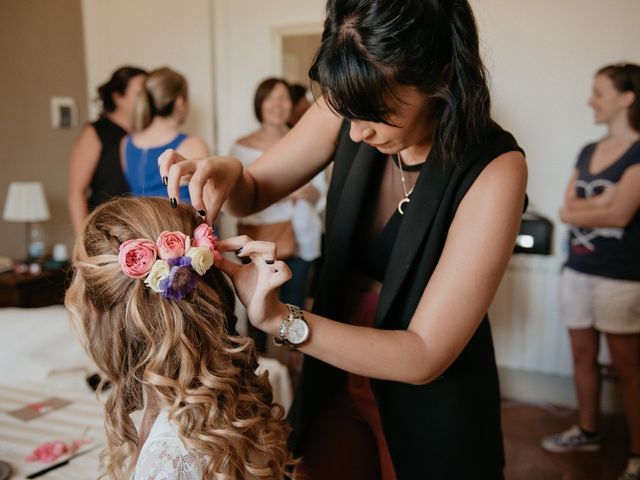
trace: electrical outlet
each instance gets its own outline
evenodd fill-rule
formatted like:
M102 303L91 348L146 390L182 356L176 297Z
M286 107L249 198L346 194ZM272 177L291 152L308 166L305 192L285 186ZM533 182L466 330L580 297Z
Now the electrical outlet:
M71 97L59 97L55 96L51 98L51 116L52 128L57 129L66 129L73 128L77 123L77 114L75 100Z

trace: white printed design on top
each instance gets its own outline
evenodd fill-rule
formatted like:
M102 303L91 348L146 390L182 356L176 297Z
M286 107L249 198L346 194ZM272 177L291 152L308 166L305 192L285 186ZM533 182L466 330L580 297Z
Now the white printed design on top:
M592 241L597 238L614 238L620 240L624 237L624 228L615 228L611 227L601 228L589 228L571 227L572 236L571 241L571 247L583 248L595 253L596 248ZM576 189L577 193L584 192L584 198L591 198L598 195L616 184L612 181L604 179L597 179L591 182L580 180L576 181Z

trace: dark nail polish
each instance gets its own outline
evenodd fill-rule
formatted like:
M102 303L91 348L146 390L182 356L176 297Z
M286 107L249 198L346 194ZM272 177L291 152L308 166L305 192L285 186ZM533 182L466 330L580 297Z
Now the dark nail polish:
M206 211L202 209L200 209L199 211L198 209L198 213L201 217L205 217L206 213Z
M177 208L177 202L176 198L173 198L173 196L170 200L171 205L173 208Z
M271 265L275 263L275 260L265 260L265 263L269 265Z
M168 185L168 178L167 176L163 176L162 179L163 184L166 186Z
M237 255L240 255L242 253L243 247L241 247L235 251L236 256Z

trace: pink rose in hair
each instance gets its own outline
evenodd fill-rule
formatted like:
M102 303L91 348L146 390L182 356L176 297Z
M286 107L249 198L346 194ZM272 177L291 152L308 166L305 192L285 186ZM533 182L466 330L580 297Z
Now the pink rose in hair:
M168 260L184 256L187 251L191 247L190 238L182 232L176 231L171 232L165 231L160 234L157 240L156 244L158 248L159 257L164 260Z
M204 223L202 223L194 230L193 234L193 238L194 246L198 247L202 246L206 246L212 254L215 252L215 248L217 243L217 239L211 227Z
M221 253L215 249L218 241L216 236L213 232L213 228L203 222L193 231L193 242L195 247L206 246L213 256L214 261L214 265L218 265L222 257Z
M152 241L145 239L128 240L121 244L119 250L119 262L123 272L129 277L137 279L144 278L150 271L157 257L158 251L156 246Z

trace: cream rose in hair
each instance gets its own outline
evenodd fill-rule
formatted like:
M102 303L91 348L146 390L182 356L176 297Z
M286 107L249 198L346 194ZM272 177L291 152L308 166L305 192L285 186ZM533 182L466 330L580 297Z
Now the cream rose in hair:
M160 286L160 282L165 279L169 277L170 273L170 266L165 260L157 259L153 265L147 277L144 282L147 286L157 293L161 293L163 290Z
M191 247L187 253L187 256L191 258L191 267L200 275L204 275L209 268L214 264L214 259L212 254L207 246L200 246L198 247Z

